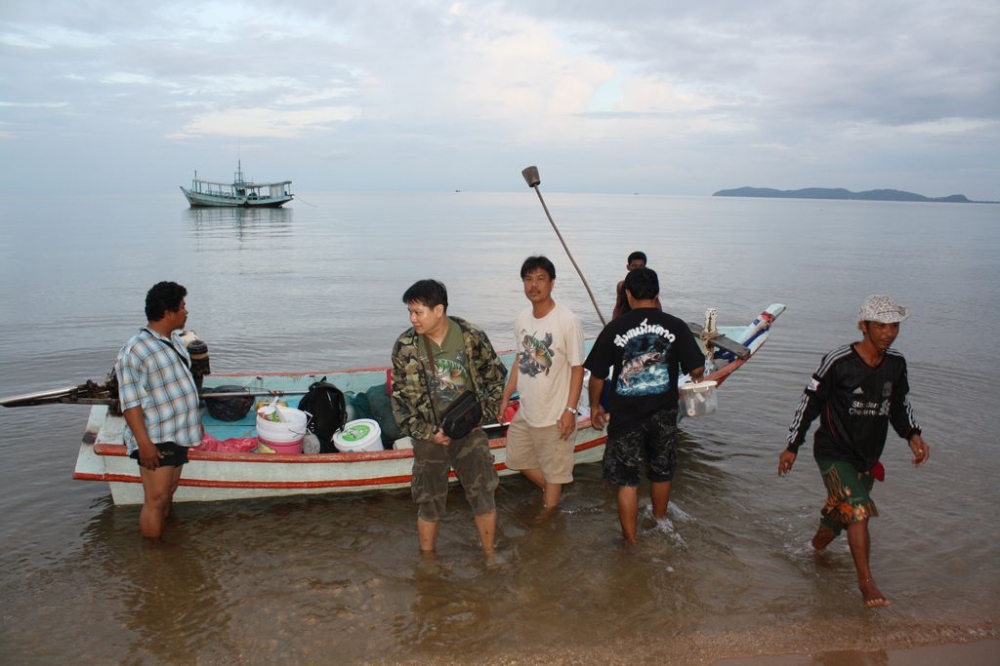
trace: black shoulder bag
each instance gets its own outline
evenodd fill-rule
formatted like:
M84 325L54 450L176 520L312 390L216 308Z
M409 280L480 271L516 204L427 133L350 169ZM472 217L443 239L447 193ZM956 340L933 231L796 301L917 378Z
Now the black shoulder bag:
M469 369L469 378L473 390L465 390L456 397L439 418L433 396L434 376L428 378L428 386L432 411L436 420L446 436L453 440L464 438L475 428L480 425L483 417L483 411L475 392L475 387L471 369ZM425 348L429 358L432 369L434 368L434 358L428 339L424 337Z

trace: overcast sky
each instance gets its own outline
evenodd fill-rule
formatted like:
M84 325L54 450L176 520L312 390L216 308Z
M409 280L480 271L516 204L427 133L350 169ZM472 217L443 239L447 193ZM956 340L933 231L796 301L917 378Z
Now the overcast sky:
M973 199L1000 200L1000 4L997 0L729 1L618 0L437 2L429 0L308 0L256 1L0 0L0 193L53 191L160 192L188 184L192 176L229 180L241 155L244 171L258 181L291 179L297 192L355 190L515 190L525 187L519 171L530 163L540 166L543 191L704 195L732 187L903 189L934 197L962 193Z

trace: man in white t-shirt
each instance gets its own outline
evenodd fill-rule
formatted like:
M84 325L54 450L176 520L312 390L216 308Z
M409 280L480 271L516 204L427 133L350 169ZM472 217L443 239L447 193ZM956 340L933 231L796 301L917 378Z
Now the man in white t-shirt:
M515 325L517 357L509 375L500 407L501 419L515 391L519 394L520 406L507 430L507 467L520 472L542 489L544 510L554 510L560 501L563 484L572 482L574 444L578 414L577 407L583 384L584 338L581 320L570 311L556 303L551 295L556 275L554 265L544 255L525 259L520 272L525 295L532 304L518 316Z

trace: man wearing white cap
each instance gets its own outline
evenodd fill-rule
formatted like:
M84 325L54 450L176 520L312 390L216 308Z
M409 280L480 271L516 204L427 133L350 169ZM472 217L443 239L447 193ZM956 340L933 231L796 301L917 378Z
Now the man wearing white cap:
M929 449L914 418L906 396L909 390L905 358L891 347L899 332L899 324L909 316L908 308L898 305L888 295L869 296L861 307L858 326L864 336L861 341L835 349L826 355L806 388L789 430L786 450L780 454L779 476L790 472L812 421L819 415L821 424L814 437L814 457L820 469L828 495L812 545L817 550L823 549L845 529L865 604L871 608L890 605L876 585L869 566L870 540L867 519L879 515L869 495L876 480L884 480L884 469L880 461L890 423L899 436L907 440L913 455L913 465L920 465L929 459Z

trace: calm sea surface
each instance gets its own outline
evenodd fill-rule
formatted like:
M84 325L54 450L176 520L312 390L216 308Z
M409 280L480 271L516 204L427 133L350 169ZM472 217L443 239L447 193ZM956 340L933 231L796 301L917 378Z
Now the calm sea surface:
M409 493L179 505L162 547L146 545L138 534L138 508L112 506L107 486L70 479L88 409L62 405L0 410L0 661L7 663L226 664L412 662L708 663L738 655L886 649L1000 637L1000 529L993 513L1000 505L998 444L1000 389L989 373L1000 320L1000 206L547 194L546 203L607 315L629 251L643 248L661 277L665 309L698 322L714 306L722 324L745 323L773 301L788 305L762 352L720 390L720 411L709 419L687 420L668 526L645 521L638 548L621 547L613 494L601 483L599 465L579 466L559 517L537 525L538 493L522 478L507 479L498 491L501 565L484 567L467 505L460 493L451 496L436 568L420 563ZM103 379L123 342L143 323L143 294L157 280L174 279L188 287L189 326L208 343L213 372L323 370L388 364L393 339L408 325L401 294L416 279L435 276L449 286L451 312L483 325L499 349L513 347L512 322L525 303L517 271L527 254L546 253L558 266L556 298L581 315L589 335L599 332L599 319L532 191L514 193L371 194L305 193L287 209L271 211L190 210L181 196L7 199L0 221L0 396ZM824 493L807 447L791 477L777 477L777 459L802 388L824 352L859 337L854 323L860 302L870 293L889 293L914 311L895 344L909 359L914 410L933 451L929 464L914 470L905 442L892 438L886 452L887 479L874 495L882 515L872 522L874 572L894 606L873 613L862 607L845 541L817 559L807 547Z

